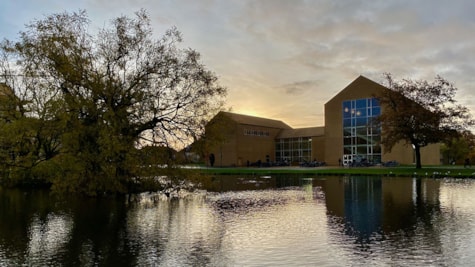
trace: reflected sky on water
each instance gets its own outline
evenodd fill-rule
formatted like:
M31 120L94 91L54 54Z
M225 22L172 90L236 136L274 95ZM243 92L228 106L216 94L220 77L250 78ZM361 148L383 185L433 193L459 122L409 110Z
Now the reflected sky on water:
M467 266L473 266L475 261L475 185L473 180L354 177L301 178L288 176L276 177L258 177L227 176L210 178L204 185L208 188L179 199L170 200L159 194L144 194L115 199L57 198L43 191L27 191L0 189L0 266L216 266Z

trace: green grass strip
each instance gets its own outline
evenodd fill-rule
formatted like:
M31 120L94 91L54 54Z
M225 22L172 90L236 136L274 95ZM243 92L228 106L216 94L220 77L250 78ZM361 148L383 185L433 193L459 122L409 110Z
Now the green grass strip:
M384 176L407 177L458 178L475 178L475 168L465 168L462 166L428 166L418 169L412 166L401 166L399 167L372 167L350 168L328 167L303 168L297 167L280 167L276 168L272 167L268 168L231 168L219 167L211 168L207 167L197 168L195 170L204 174L227 175L255 174L257 175L288 174L323 175L348 176L346 175L359 176Z

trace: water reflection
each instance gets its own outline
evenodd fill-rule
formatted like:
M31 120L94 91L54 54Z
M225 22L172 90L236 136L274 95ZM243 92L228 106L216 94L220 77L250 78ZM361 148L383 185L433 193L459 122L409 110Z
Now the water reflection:
M419 222L431 222L431 216L435 216L440 208L439 198L440 180L426 179L396 178L357 177L351 178L327 179L323 186L326 198L326 204L329 215L344 218L346 234L355 236L360 243L368 242L369 238L376 233L387 233L411 229Z
M472 180L354 177L334 177L320 178L283 176L261 177L227 176L210 178L206 185L208 190L192 194L182 199L170 200L159 194L145 194L115 199L59 199L41 191L0 190L0 266L16 266L20 265L43 266L57 265L76 266L258 266L266 265L279 266L366 266L437 265L446 266L475 264L475 184Z
M189 265L193 266L211 264L212 257L215 252L219 251L220 243L223 234L222 227L216 217L212 216L213 210L205 204L205 197L201 194L196 195L192 195L187 198L174 201L161 201L152 206L143 204L148 202L146 197L138 202L133 203L127 215L127 238L137 254L137 264L141 266L154 266L160 263L171 266L184 266Z
M443 214L442 210L441 199L445 201L446 197L441 197L441 192L447 191L447 181L431 179L387 178L368 178L358 177L327 180L324 187L329 218L328 224L339 243L346 243L346 252L355 255L363 260L361 264L371 265L384 263L392 265L400 261L402 265L434 265L451 266L455 263L468 263L454 257L457 244L466 238L460 235L454 239L448 237L443 229L458 224L450 219L450 214ZM474 193L473 184L471 180L467 191ZM474 254L472 247L463 248ZM475 211L469 213L469 217L473 219ZM473 227L473 220L467 223ZM452 205L457 201L448 201ZM470 245L475 238L471 237ZM451 228L450 235L455 232ZM474 261L467 258L468 262ZM458 186L455 191L459 192ZM452 247L448 244L453 242Z
M29 240L28 244L27 259L36 259L40 261L43 259L50 262L41 262L42 265L50 265L54 263L55 257L58 254L62 251L67 243L73 226L73 222L71 217L65 215L50 213L46 218L42 218L38 215L33 217L28 231L29 233Z

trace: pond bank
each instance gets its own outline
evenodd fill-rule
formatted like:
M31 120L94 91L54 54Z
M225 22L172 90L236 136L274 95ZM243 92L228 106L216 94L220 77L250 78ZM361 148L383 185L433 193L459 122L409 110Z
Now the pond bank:
M475 178L475 168L465 168L462 166L429 166L418 169L412 166L388 167L354 167L350 168L346 167L331 166L317 167L299 167L289 166L287 167L248 168L246 167L210 167L196 168L200 173L207 174L227 175L246 174L272 175L273 174L297 174L314 175L318 176L322 175L329 176L343 176L347 175L358 176L377 176L400 177L421 177L444 178Z

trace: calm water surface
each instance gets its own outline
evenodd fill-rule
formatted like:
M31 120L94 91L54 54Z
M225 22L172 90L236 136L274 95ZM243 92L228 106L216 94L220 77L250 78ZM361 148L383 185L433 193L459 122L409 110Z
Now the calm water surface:
M0 266L304 266L475 266L475 184L473 180L354 177L303 178L291 177L228 177L215 177L207 186L208 190L190 194L181 199L170 200L160 194L146 194L120 199L57 199L45 192L32 192L0 189Z

